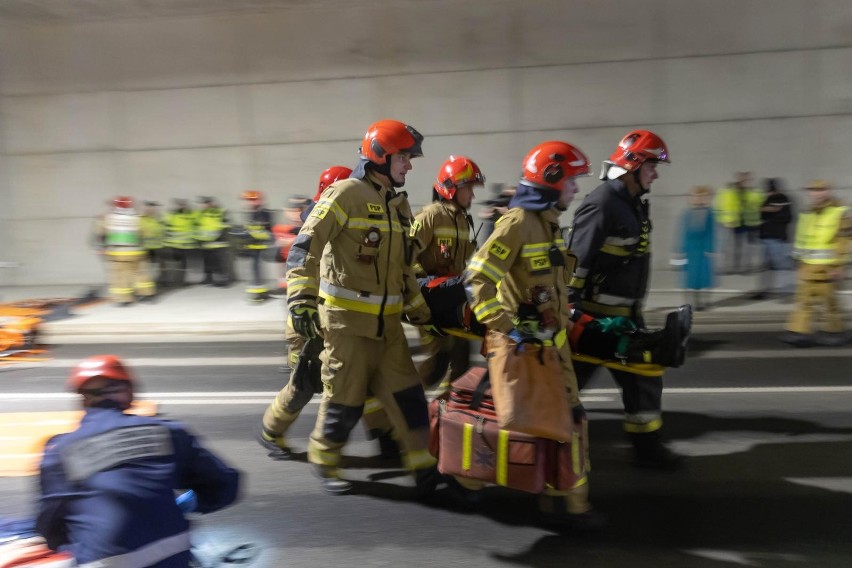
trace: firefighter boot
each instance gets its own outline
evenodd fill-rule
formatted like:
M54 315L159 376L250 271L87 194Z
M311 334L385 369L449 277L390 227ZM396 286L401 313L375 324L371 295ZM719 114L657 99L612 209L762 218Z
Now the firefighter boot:
M634 449L634 465L641 468L654 469L664 471L677 471L685 467L685 461L683 456L677 454L664 445L659 431L635 433L628 433Z
M416 499L422 499L428 496L434 492L438 485L443 480L443 476L439 472L436 464L428 467L414 470L413 472L415 483L414 495Z
M667 315L665 328L656 330L638 329L628 333L629 341L627 349L627 362L637 362L652 363L667 367L680 367L684 362L687 342L691 331L692 315L692 309L690 305L684 305Z
M401 455L399 445L389 432L376 432L375 439L378 440L380 449L379 458L383 460L400 460Z
M261 427L258 433L257 438L260 445L268 451L268 457L274 460L288 460L292 457L292 452L283 436L275 434Z
M354 488L350 482L339 477L339 472L336 467L314 464L313 471L316 477L319 478L323 489L330 495L343 495L351 493Z
M563 530L574 532L594 532L602 530L607 524L606 515L588 508L585 512L574 513L568 512L566 500L563 496L540 494L538 506L541 519L547 525Z

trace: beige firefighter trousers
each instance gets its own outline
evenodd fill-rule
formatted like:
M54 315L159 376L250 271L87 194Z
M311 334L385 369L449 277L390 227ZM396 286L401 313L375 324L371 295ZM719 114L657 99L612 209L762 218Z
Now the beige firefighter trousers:
M355 423L361 416L370 392L380 402L392 426L393 436L401 446L403 463L410 471L433 466L437 461L428 453L429 423L425 395L413 364L401 320L386 316L383 338L370 338L353 335L344 328L325 329L325 350L321 353L323 393L315 427L310 437L308 448L308 459L315 464L337 467L340 461L341 452Z

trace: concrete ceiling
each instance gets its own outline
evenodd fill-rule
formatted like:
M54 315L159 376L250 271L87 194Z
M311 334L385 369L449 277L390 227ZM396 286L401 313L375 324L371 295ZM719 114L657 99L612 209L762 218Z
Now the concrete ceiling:
M61 23L106 20L229 14L257 11L268 11L304 6L331 6L345 2L350 6L354 2L368 3L387 2L391 0L0 0L0 23Z

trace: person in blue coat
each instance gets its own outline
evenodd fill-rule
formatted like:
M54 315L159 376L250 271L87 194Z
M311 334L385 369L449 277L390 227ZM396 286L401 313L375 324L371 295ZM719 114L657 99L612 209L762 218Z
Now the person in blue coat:
M711 207L712 191L708 186L696 186L691 189L688 207L681 216L678 232L675 239L675 251L670 264L683 269L682 286L688 293L688 301L699 311L705 309L707 305L703 291L715 286L714 260L715 250L715 224L714 213Z
M47 443L40 467L40 498L36 527L51 549L71 552L79 566L185 568L190 562L189 524L174 496L177 490L195 491L195 512L210 513L232 504L238 497L239 473L201 445L197 439L180 424L155 418L125 414L133 402L134 378L129 369L115 355L99 355L84 360L71 372L68 387L81 395L85 414L77 430L51 438Z

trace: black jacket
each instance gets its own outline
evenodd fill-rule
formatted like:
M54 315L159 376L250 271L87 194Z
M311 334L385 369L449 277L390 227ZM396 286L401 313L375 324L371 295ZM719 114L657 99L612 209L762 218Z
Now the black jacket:
M763 206L772 205L781 206L780 210L776 212L761 211L761 223L759 237L762 239L777 239L786 242L789 240L788 235L788 227L792 219L792 209L790 201L788 197L782 193L778 192L768 195Z
M613 315L600 310L600 306L615 306L637 308L646 294L650 270L650 241L651 225L647 200L631 196L625 184L618 180L609 180L596 188L584 199L574 216L569 248L579 260L570 284L573 297L581 299L584 311L606 315Z

